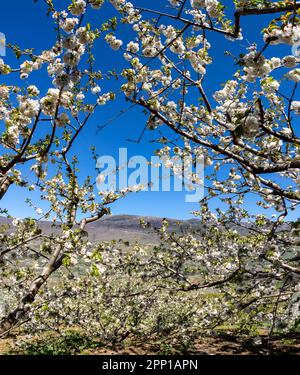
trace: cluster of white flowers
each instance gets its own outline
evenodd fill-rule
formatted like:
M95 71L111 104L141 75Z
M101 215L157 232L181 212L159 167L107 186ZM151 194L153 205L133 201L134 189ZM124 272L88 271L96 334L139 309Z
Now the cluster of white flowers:
M256 136L259 131L261 123L260 122L260 117L259 113L253 112L249 114L249 108L246 102L243 102L238 99L236 94L237 86L237 81L229 81L222 90L215 93L215 98L221 105L217 107L219 112L219 116L220 120L225 122L228 129L233 130L240 129L240 136L246 138L250 139Z
M281 66L281 59L277 58L266 59L263 55L258 53L255 47L250 47L250 52L243 57L243 62L245 66L244 69L245 74L244 79L249 82L254 82L257 77L264 77L268 75L273 70Z
M297 61L296 57L292 55L287 55L289 56L285 56L282 60L282 64L283 62L284 67L289 68L294 68L297 64L298 61Z
M2 84L1 86L0 84L0 99L1 101L4 100L8 99L10 92L10 88L6 85Z
M34 97L39 95L40 93L39 89L34 85L31 85L27 87L27 91L29 95L29 96L33 96Z
M295 113L300 115L300 101L293 101L291 104L291 110L295 111Z
M33 118L37 116L40 108L40 104L38 100L31 99L26 95L17 95L18 106L15 108L9 108L11 107L4 102L9 98L9 88L6 86L1 86L0 91L0 119L5 121L6 126L6 130L3 134L3 140L10 145L15 145L19 143L19 139L20 133L22 133L26 126L30 124Z
M77 25L79 21L78 18L66 18L60 21L60 27L67 33L71 33L74 29L76 25Z
M69 66L73 68L77 65L78 65L80 58L80 56L82 53L81 54L76 51L68 51L64 54L63 58L64 62L67 66Z
M126 20L129 24L133 24L137 22L141 19L140 11L134 8L133 4L130 2L125 1L127 0L109 0L115 8L123 14L127 15Z
M126 49L127 47L127 51L133 54L137 53L139 50L139 44L135 42L132 41L128 43Z
M280 86L280 82L273 78L274 77L269 76L264 78L260 81L262 89L264 90L264 93L268 93L270 94L269 96L273 101L274 103L278 102L278 100L276 96L272 95L274 92L278 90Z
M111 93L106 93L102 95L97 99L97 103L100 105L104 105L109 101L114 99L114 95Z
M93 9L97 9L95 10L102 8L100 7L104 4L104 0L89 0L89 3Z
M179 55L183 54L186 50L182 37L178 37L178 31L172 26L170 25L165 28L161 28L163 34L166 38L166 45L170 45L170 50L174 53ZM151 36L148 40L148 44L150 43L151 45ZM161 47L157 45L156 48L160 48L161 50Z
M286 74L287 78L295 82L300 82L300 68L296 68L298 69L294 69L290 71Z
M154 57L158 52L162 50L163 46L160 40L160 39L153 35L147 33L143 36L144 27L147 28L147 26L140 23L140 24L135 26L134 29L139 31L140 30L142 31L140 35L143 35L142 39L142 50L143 56L148 57ZM139 26L141 26L141 29L139 29Z
M22 222L23 221L19 218L14 218L12 221L12 225L16 227L20 225Z
M55 52L46 50L41 53L34 61L29 60L25 60L20 66L20 78L23 79L27 79L30 73L34 71L39 70L42 66L42 65L46 63L50 63L54 60L57 55Z
M214 95L215 100L221 103L227 100L233 100L237 92L238 82L235 80L231 80L227 82L226 83L223 89L215 92Z
M287 44L292 45L300 41L300 26L298 25L294 25L291 23L290 23L282 28L281 27L275 28L267 29L264 35L264 39L265 41L272 39L270 43L274 45L279 44Z
M89 31L87 27L83 26L76 30L76 38L78 39L79 43L84 45L89 43L93 42L95 38L94 34L90 31Z
M97 84L96 86L92 87L91 92L91 93L95 95L99 93L100 93L101 89Z
M105 39L110 46L113 50L118 50L123 44L122 40L118 39L112 34L107 34L109 35L106 35Z
M63 89L73 88L76 83L80 80L82 73L78 70L78 66L85 51L85 44L93 42L94 36L92 32L85 27L81 27L73 33L74 26L78 24L78 18L65 18L63 22L60 17L61 25L64 31L71 35L66 36L62 38L61 45L63 54L62 58L57 55L54 55L47 68L49 74L53 79L53 84L57 87ZM69 27L63 27L67 25L72 25ZM66 68L69 68L68 73Z
M42 98L40 102L43 113L47 115L54 115L57 107L59 101L60 106L69 109L71 105L71 99L73 96L72 92L67 91L63 91L61 94L59 89L56 89L53 88L49 89L46 96Z
M243 128L243 136L246 137L251 138L255 136L258 132L260 128L261 123L259 119L259 115L257 114L255 115L251 114L249 115L248 115L244 121Z
M212 61L206 53L206 49L202 49L204 50L199 50L198 52L192 51L187 52L186 56L189 60L193 68L196 72L202 74L203 76L206 72L206 65L210 63Z
M69 5L69 10L73 15L78 16L82 15L86 10L86 1L82 0L74 0L70 6Z
M0 74L5 75L9 74L11 71L11 69L9 65L5 64L3 59L0 56Z
M27 79L30 73L34 70L38 70L40 67L40 63L36 62L28 61L24 61L20 66L20 78L23 79Z
M219 17L222 13L222 9L221 11L219 7L220 4L218 0L191 0L191 6L194 8L205 8L208 13L210 16L211 17L215 18Z
M79 60L81 56L85 51L85 44L89 42L90 41L89 36L90 38L90 35L86 29L85 27L81 27L81 28L77 30L76 35L69 36L64 39L62 45L67 51L64 56L64 62L68 65L72 67L73 67L78 64ZM65 56L67 55L68 57ZM74 62L75 59L75 64Z
M37 115L40 107L39 101L37 100L31 99L20 95L18 96L19 106L19 110L22 115L23 115L22 118L25 123L28 124L32 121L30 120Z

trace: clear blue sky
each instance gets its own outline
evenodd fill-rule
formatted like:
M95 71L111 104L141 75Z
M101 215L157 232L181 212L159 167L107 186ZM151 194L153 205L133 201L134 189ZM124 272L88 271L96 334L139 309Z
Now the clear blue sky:
M128 147L129 155L145 155L148 159L159 145L148 142L156 136L150 132L146 133L139 145L126 140L129 139L138 139L145 125L146 118L140 108L134 108L112 122L98 134L96 134L97 126L103 124L112 119L122 110L126 110L130 105L125 100L122 94L118 94L116 101L98 110L76 144L73 152L79 155L82 175L94 173L94 162L89 151L91 145L95 146L98 154L116 156L120 147ZM32 0L1 1L0 32L5 33L8 43L16 44L23 48L35 48L38 52L52 46L55 36L52 19L46 17L45 4L41 0L34 4ZM190 212L199 208L197 204L186 203L184 199L185 192L143 192L126 197L113 206L113 214L136 214L141 215L164 216L178 218L191 218ZM205 84L207 91L211 93L217 89L221 83L231 78L234 68L231 58L224 56L224 49L236 54L246 51L249 41L257 40L259 45L263 45L259 32L259 27L268 23L267 17L243 19L243 28L247 30L245 39L234 43L227 41L222 36L212 35L208 39L214 42L212 52L216 62L212 65L213 74L209 74ZM14 216L25 216L29 213L27 204L23 203L27 195L23 189L13 188L2 202L1 207L7 207ZM99 40L96 45L95 56L100 62L103 71L108 70L114 65L117 70L121 70L122 62L122 51L118 54L112 51ZM110 4L106 4L101 11L91 11L88 16L93 26L100 26L105 19L114 16L115 12ZM151 8L155 2L156 10L167 1L140 0L138 4ZM128 32L129 28L122 26L118 33L125 42L129 41L131 36ZM36 83L43 92L47 87L43 83L42 77L38 77ZM9 64L12 60L11 51L5 59ZM117 87L118 83L111 83L107 90ZM60 1L60 4L68 4L68 1ZM253 20L257 27L253 28ZM107 91L104 85L103 92ZM281 49L286 47L277 47Z

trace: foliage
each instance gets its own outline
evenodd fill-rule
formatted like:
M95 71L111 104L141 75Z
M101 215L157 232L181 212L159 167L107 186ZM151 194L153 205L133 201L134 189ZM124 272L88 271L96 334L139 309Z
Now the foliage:
M61 336L53 336L43 337L40 339L28 341L24 341L19 344L17 349L15 349L13 353L16 354L16 352L23 355L70 355L79 354L83 351L89 349L94 349L100 347L101 345L98 341L93 341L88 337L78 332L71 331L67 331Z

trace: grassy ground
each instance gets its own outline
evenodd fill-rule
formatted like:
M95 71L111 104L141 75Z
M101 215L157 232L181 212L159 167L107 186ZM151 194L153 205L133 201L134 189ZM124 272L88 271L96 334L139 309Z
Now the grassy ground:
M144 355L151 354L189 354L212 355L216 354L225 355L278 354L300 354L300 334L283 337L274 337L270 339L264 334L261 335L262 343L258 345L251 340L235 336L233 333L221 332L214 336L208 337L201 337L191 340L187 343L174 338L168 338L157 340L154 339L149 343L128 340L121 344L114 346L102 343L96 339L91 339L82 333L77 331L66 331L63 336L57 333L47 333L38 338L27 339L25 336L19 335L0 340L0 355L11 354L11 355L18 354L51 355L68 354L77 355L75 354L112 355L123 354L129 355L140 354Z

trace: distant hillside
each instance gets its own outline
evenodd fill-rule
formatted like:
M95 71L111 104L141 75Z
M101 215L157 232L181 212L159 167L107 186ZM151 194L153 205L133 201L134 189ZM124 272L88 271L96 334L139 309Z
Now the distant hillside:
M152 244L157 243L158 239L153 230L141 227L140 223L141 219L149 223L154 227L160 227L163 218L146 216L126 215L113 215L111 216L107 216L97 221L90 224L86 227L90 241L102 241L119 240L121 239L125 241L139 241L143 243ZM192 227L196 229L201 229L200 227L199 220L195 219L187 220L168 219L169 225L169 230L178 232L185 231ZM44 233L50 234L57 231L57 229L51 222L41 221L39 224ZM12 220L0 217L0 223L10 223Z
M141 227L140 223L141 219L149 223L154 227L160 227L163 218L159 217L128 215L113 215L109 216L106 216L86 226L86 230L90 241L100 241L121 240L133 242L138 241L145 244L154 244L158 242L158 238L154 231L150 229ZM206 229L201 226L199 219L181 220L171 219L167 218L169 225L169 231L174 231L178 233L187 231L191 229L202 231ZM55 233L59 229L49 221L41 221L39 225L45 234ZM232 228L236 229L241 235L249 234L249 224L244 227L232 225ZM9 223L12 221L6 218L0 217L0 223ZM288 224L281 225L279 230L287 230L289 226Z
M124 215L115 215L106 217L96 222L89 224L86 228L92 241L103 240L109 240L113 239L117 240L121 239L128 241L138 240L144 243L156 243L158 240L153 230L141 227L140 223L141 219L149 223L154 227L160 227L163 218L146 216ZM200 229L199 221L195 219L189 220L184 220L168 219L169 225L169 230L178 232L185 231L190 227Z

